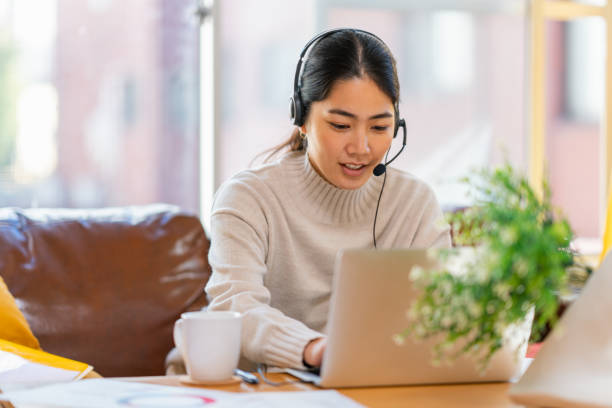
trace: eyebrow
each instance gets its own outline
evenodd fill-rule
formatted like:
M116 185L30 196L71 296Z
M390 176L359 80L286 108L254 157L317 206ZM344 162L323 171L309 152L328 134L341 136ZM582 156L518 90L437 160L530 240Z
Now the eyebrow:
M352 113L339 109L331 109L327 112L333 114L338 114L344 116L352 118L356 118L356 115ZM376 119L392 117L393 115L389 112L384 112L372 116L368 118L369 120Z

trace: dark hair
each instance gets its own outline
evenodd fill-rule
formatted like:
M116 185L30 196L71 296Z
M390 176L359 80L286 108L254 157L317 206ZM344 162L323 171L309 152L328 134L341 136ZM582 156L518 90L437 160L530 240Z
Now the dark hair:
M367 76L375 82L378 86L391 100L395 108L396 116L399 99L399 83L395 59L387 46L379 39L364 32L346 29L334 33L322 38L313 44L308 52L302 69L301 84L301 98L304 111L304 117L307 118L312 102L322 101L326 98L336 81ZM306 142L296 127L287 141L263 153L270 152L264 161L267 161L283 150L294 151L302 151L306 149Z

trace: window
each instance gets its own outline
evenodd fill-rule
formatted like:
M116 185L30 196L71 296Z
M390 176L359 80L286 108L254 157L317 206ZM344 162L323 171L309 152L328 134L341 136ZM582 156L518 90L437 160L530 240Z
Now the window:
M574 121L592 123L597 123L600 119L604 102L605 60L605 23L602 18L592 17L567 22L564 27L565 31L564 39L566 52L565 57L565 84L566 90L564 112L569 119Z
M464 187L456 182L472 168L499 164L507 160L525 171L527 166L526 105L526 55L527 37L526 0L480 1L425 0L420 2L345 0L287 2L283 0L225 0L216 2L218 9L220 69L218 74L220 111L216 148L217 171L214 182L217 186L238 171L248 167L256 154L280 143L288 137L292 129L288 114L295 67L299 53L306 42L316 33L329 28L352 26L374 32L388 44L397 59L401 86L401 113L408 125L408 147L393 165L420 176L432 185L445 209L469 204ZM401 142L398 137L392 149L398 149Z
M547 79L546 158L546 171L552 192L553 203L563 210L564 215L568 217L575 233L588 248L583 251L597 252L597 246L600 242L600 226L603 221L600 209L602 198L600 187L602 162L600 154L601 120L604 105L605 79L605 23L601 17L589 17L563 22L550 21L547 26Z
M194 0L44 0L0 0L0 206L94 207L165 202L179 205L188 210L199 211L199 20L194 16Z
M598 255L601 249L600 234L606 202L607 182L610 170L610 150L601 148L609 145L610 133L600 126L604 103L605 81L605 24L608 14L605 0L544 1L534 0L533 9L531 73L535 79L531 82L532 92L531 139L532 143L531 179L536 182L543 177L548 178L552 192L552 202L568 217L577 237L574 244L581 253L588 255Z

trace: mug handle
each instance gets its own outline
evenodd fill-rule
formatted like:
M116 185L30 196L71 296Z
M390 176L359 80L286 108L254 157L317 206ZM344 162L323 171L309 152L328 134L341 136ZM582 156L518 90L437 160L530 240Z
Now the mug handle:
M184 358L183 354L182 345L182 331L183 319L181 318L175 322L173 330L173 337L175 345L176 346L178 350L180 355Z

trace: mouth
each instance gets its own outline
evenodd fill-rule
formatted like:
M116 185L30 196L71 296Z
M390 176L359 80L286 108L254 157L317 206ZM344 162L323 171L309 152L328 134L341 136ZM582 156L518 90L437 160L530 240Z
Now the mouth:
M358 170L366 166L366 164L362 164L346 163L341 164L351 170Z
M362 175L365 170L368 166L368 164L360 163L341 163L341 166L343 171L345 175L352 177L357 177Z

